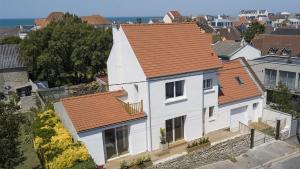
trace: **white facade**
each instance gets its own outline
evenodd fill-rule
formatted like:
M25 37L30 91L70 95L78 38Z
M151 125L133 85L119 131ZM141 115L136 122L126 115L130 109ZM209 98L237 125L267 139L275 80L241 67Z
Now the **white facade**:
M171 17L167 14L166 14L163 19L164 23L172 23L172 18L169 18Z
M230 60L232 60L243 57L247 60L251 60L256 59L262 57L261 55L261 51L255 48L248 44L246 44L246 45L235 52L230 58Z
M238 16L241 17L252 18L256 18L260 15L263 15L268 16L269 14L270 13L266 10L244 10L240 11L240 12Z

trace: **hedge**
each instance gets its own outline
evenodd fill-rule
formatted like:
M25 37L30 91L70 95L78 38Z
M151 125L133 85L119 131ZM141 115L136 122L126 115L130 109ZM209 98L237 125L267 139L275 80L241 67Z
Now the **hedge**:
M59 119L52 110L42 112L38 113L33 123L34 147L42 164L44 169L55 169L68 168L73 169L85 167L82 168L95 168L95 165L88 152L86 148L83 144L79 142L75 143L73 139L66 129L63 126Z

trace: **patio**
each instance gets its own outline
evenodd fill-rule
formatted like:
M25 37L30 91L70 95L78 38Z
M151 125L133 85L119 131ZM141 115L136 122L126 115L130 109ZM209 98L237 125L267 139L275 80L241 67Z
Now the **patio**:
M171 143L168 150L163 152L161 150L157 150L150 152L145 152L140 154L134 155L129 155L110 160L108 160L105 166L108 169L112 169L119 168L122 161L126 161L128 163L138 158L143 157L147 155L150 155L152 162L155 164L166 161L173 158L187 154L186 150L187 142L183 140L172 143ZM221 129L223 130L218 130L213 132L207 133L209 134L204 135L204 137L208 137L212 144L215 144L229 139L242 134L245 132L236 131L238 132L230 132L229 129Z

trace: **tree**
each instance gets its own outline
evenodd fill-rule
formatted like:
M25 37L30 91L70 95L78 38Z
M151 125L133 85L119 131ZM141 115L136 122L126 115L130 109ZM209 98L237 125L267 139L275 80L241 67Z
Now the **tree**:
M26 65L31 79L35 81L38 80L47 80L52 88L54 86L77 84L89 82L94 80L94 78L98 73L106 71L106 63L112 44L112 38L111 29L97 29L82 22L77 16L66 13L63 17L63 19L56 22L52 22L49 24L44 29L31 32L21 43L21 58Z
M19 44L21 41L22 40L18 37L12 36L8 36L10 37L5 37L1 39L0 40L0 45L7 44Z
M136 18L136 22L137 24L141 24L142 22L142 18L138 17L140 18Z
M246 42L250 43L251 41L255 36L256 35L264 33L265 29L264 25L260 24L259 22L255 21L256 22L252 22L247 30L243 33L242 34L243 38L247 41Z
M277 110L280 111L287 113L291 113L293 112L292 107L291 101L292 99L292 95L288 88L283 83L279 82L279 84L277 88L277 90L272 93L272 102L275 103L271 105L272 108Z
M16 115L17 108L15 105L14 101L12 101L9 103L0 102L0 168L9 169L10 169L16 166L24 160L23 153L20 148L20 140L18 140L18 138L20 134L20 125L22 124L22 120L21 115L17 114Z

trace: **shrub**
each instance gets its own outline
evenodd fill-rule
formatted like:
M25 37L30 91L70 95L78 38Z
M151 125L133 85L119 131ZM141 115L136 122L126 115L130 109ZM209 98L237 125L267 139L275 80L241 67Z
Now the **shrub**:
M83 168L95 168L95 164L89 155L87 150L84 145L79 142L78 143L74 143L73 139L66 129L63 126L59 119L53 111L54 110L49 110L44 112L39 113L38 112L33 124L34 143L34 147L36 150L43 166L47 169L51 169L70 168L75 167L79 168L83 165Z
M151 162L151 158L149 154L144 156L143 156L131 161L129 165L128 165L126 161L122 161L120 164L120 169L127 169L133 167L137 167L142 168L144 167L146 162Z
M198 139L194 141L193 142L188 144L187 147L187 148L191 148L194 147L208 143L210 143L209 138L202 138Z

